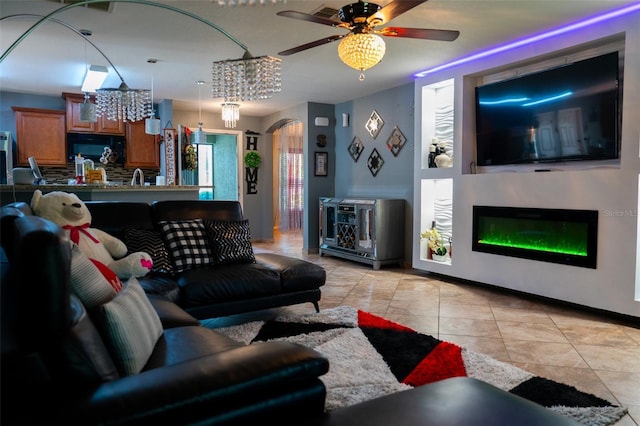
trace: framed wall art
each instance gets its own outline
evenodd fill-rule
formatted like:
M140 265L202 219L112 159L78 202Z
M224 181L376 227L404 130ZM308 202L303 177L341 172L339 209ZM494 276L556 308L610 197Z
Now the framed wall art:
M328 176L328 152L315 152L315 159L314 176Z

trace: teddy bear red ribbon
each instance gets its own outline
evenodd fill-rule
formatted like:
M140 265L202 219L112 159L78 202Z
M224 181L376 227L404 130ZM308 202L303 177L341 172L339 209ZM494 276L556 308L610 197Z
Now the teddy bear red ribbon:
M73 243L79 244L80 232L84 233L86 235L95 243L99 243L99 240L89 233L86 229L90 227L90 223L86 223L80 226L66 225L62 228L70 231L70 238Z

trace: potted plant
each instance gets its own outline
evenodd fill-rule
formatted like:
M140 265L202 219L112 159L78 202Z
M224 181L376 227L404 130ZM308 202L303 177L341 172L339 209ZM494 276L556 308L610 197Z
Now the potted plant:
M427 239L428 248L431 250L433 260L439 261L443 262L447 260L447 248L442 237L435 228L426 231L421 234L421 239Z

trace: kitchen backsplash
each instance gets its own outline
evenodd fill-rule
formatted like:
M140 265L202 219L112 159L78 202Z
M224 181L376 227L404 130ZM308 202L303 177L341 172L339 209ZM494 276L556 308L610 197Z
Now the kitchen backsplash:
M48 184L67 184L69 179L75 178L75 167L74 163L68 163L67 167L39 166L44 178ZM95 167L104 167L109 182L121 182L124 184L130 184L132 179L133 175L135 169L126 169L122 166L109 164L105 165L100 164ZM150 182L153 186L155 183L155 178L159 173L159 169L140 169L143 171L145 182Z

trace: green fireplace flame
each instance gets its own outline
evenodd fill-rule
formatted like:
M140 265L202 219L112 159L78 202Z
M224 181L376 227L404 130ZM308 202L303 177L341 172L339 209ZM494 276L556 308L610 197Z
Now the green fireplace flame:
M495 217L482 217L479 223L480 227L477 240L480 244L562 254L587 257L587 224L576 222L518 219Z

